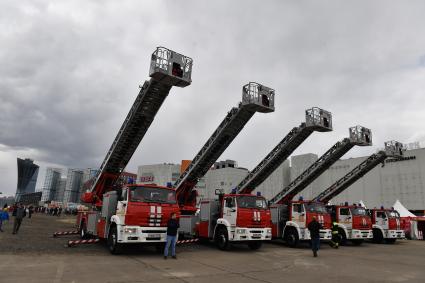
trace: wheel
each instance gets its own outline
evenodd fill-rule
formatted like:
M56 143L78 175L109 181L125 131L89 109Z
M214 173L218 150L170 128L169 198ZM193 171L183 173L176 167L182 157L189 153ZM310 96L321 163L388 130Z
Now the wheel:
M216 236L216 243L219 249L222 250L228 250L230 249L230 245L228 237L227 229L225 228L220 228Z
M248 242L248 247L252 250L256 250L260 248L262 246L262 242L260 241L251 241L253 242Z
M297 246L299 242L299 237L297 232L295 229L291 228L286 232L284 237L285 243L289 246L293 248L297 247Z
M86 223L83 221L80 226L80 238L82 239L86 239L88 238L87 229Z
M382 243L384 238L383 239L383 235L381 231L377 229L373 229L373 242L376 243L380 244Z
M385 242L388 244L394 244L396 241L396 239L392 238L390 239L385 239Z
M347 243L347 238L345 234L345 231L342 229L338 229L338 233L340 241L339 242L340 245L346 245Z
M115 225L110 228L110 229L107 241L108 248L112 255L113 254L119 254L121 251L121 243L120 245L117 241L117 228Z
M352 244L356 246L358 246L362 244L363 242L363 240L361 239L354 239L350 241L352 242Z

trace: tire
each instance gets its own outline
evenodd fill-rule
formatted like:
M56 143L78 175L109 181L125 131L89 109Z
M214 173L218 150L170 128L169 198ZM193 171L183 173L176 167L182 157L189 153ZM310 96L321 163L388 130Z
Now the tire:
M351 240L352 244L355 246L360 246L363 242L365 240L359 239L353 239L355 240Z
M225 228L220 228L217 233L215 241L216 241L217 247L221 250L228 250L230 249L230 245L228 237L227 229Z
M382 243L384 238L383 239L383 235L381 231L377 229L373 229L373 242L376 243L380 244Z
M295 229L291 228L285 234L284 238L285 242L289 247L296 248L298 245L299 241L299 237L297 232Z
M347 238L345 234L345 231L342 229L338 229L338 232L340 240L339 244L343 246L347 244Z
M385 239L385 242L388 244L394 244L396 241L396 239L392 238L390 239Z
M79 230L80 238L83 239L88 239L87 228L85 221L82 221L82 222L80 226L80 232Z
M252 242L248 242L248 247L252 250L258 250L260 247L261 249L262 243L261 241L250 241Z
M117 228L114 224L114 226L111 226L108 237L107 241L107 245L109 250L111 254L117 254L121 253L122 249L122 245L121 244L117 242Z

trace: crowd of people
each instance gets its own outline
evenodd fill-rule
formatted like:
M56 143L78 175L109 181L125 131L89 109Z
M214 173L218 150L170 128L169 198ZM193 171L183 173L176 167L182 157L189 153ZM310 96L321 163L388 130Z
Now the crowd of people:
M0 213L0 232L4 232L4 224L8 223L12 217L13 219L13 225L12 234L17 234L21 226L23 220L26 216L29 220L34 213L43 213L47 215L60 217L63 211L67 215L76 214L76 209L66 208L65 209L59 206L49 207L38 206L28 205L26 206L19 202L9 206L6 204L1 208Z

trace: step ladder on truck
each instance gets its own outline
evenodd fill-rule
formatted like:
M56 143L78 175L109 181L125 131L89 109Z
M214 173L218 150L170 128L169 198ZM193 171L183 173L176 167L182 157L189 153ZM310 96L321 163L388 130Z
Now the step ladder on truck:
M296 247L300 241L306 241L311 239L310 234L307 228L309 222L315 217L323 227L320 231L320 236L321 240L330 240L332 235L331 232L331 216L328 212L324 204L319 202L301 199L294 201L293 198L302 191L355 145L362 146L367 146L371 144L371 132L369 129L359 126L349 128L349 137L338 142L334 145L287 186L269 201L272 215L273 238L282 239L288 245L292 247Z
M372 219L367 210L362 206L354 204L350 205L346 203L339 205L330 205L329 203L332 199L340 194L378 165L384 162L388 158L396 159L402 157L402 151L400 147L402 143L391 141L385 143L385 149L370 156L333 184L312 199L327 204L328 211L331 213L332 221L336 221L338 226L338 231L340 239L340 244L344 245L347 241L351 241L354 245L358 245L362 244L364 240L371 239L378 234L377 227L375 227L375 234L373 231Z
M265 198L259 195L241 194L226 194L221 190L216 190L219 199L211 200L202 200L199 207L196 206L196 194L195 186L200 178L204 176L214 163L239 133L252 116L257 112L268 113L274 111L274 90L258 83L251 82L242 87L243 98L238 107L234 107L228 114L179 178L174 185L181 210L180 225L180 234L185 237L195 237L203 241L214 241L221 250L228 250L232 244L245 243L252 249L259 249L263 241L271 239L270 218L270 212L267 207Z
M175 192L172 188L153 185L121 184L120 176L149 128L162 104L168 95L172 86L185 87L191 84L192 59L188 57L163 47L158 47L151 56L150 75L151 79L143 84L137 97L109 150L90 188L81 198L83 202L91 205L91 209L87 211L79 211L77 218L77 224L79 232L82 238L95 237L106 240L110 253L119 253L123 244L144 243L158 244L166 241L167 222L171 213L179 213Z

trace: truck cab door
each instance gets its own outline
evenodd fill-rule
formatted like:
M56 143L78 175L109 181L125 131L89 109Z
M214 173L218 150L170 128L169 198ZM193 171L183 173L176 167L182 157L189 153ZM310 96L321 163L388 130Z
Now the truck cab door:
M229 222L231 226L236 227L237 214L237 210L236 201L235 197L225 197L224 201L223 214L223 218L227 220Z
M119 215L125 215L126 211L126 209L128 201L128 190L127 188L123 188L121 195L118 199L117 208L116 214Z
M344 207L340 207L339 210L339 217L338 222L342 224L347 228L352 228L352 216L349 208Z
M378 211L374 212L376 213L375 217L376 221L376 225L378 225L382 227L384 229L388 229L388 219L386 213L383 211Z
M291 221L297 222L300 228L305 228L306 226L306 216L304 204L300 203L295 203L293 204L292 205L292 214Z

